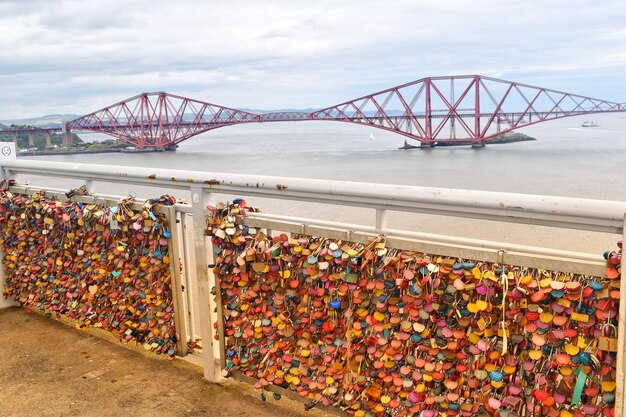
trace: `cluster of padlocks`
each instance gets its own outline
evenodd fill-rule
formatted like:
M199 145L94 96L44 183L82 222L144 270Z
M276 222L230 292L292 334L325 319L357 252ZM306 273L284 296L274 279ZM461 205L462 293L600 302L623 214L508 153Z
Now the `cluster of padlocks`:
M367 243L346 242L304 235L266 234L261 230L236 224L235 217L249 210L241 199L232 204L209 208L208 230L217 251L216 273L220 282L228 372L239 372L258 380L256 387L263 389L271 384L297 392L310 407L318 403L336 407L356 416L546 416L613 415L616 384L617 321L621 250L605 253L607 268L605 276L596 277L427 255L387 247L383 236L374 237Z
M118 335L121 340L139 342L145 349L175 357L177 337L174 323L168 246L170 234L166 218L152 209L157 204L172 205L176 200L168 196L148 200L138 210L131 197L113 206L108 206L50 199L42 192L31 196L11 193L4 181L0 187L0 240L4 256L5 294L24 306L42 311L48 316L65 316L77 321L80 325L106 329Z

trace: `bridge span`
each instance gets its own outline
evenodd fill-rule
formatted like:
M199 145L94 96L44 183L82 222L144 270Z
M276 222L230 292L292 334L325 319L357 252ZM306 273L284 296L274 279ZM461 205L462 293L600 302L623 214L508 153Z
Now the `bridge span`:
M41 132L49 136L51 132L63 131L65 135L64 143L71 144L71 132L78 131L104 133L141 149L168 149L198 134L226 126L251 123L310 121L336 121L352 123L390 131L420 142L422 147L430 147L437 143L471 142L473 146L482 146L498 135L534 124L562 118L590 114L626 111L626 103L618 103L515 82L477 75L427 77L312 112L290 112L253 113L163 92L143 93L67 122L63 128L51 129L1 130L0 134L29 133L32 143L32 133Z

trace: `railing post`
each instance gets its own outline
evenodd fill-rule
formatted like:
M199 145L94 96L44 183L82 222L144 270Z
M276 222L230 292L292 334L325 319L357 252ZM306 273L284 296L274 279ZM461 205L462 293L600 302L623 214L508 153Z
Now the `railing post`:
M207 245L205 233L207 213L206 205L214 202L214 193L207 193L201 188L194 186L191 190L191 198L193 218L192 239L194 247L195 261L195 277L197 284L197 306L199 310L199 316L203 349L202 348L204 376L208 381L218 382L222 379L221 370L217 365L214 342L214 324L210 312L210 301L212 296L210 286L210 278L212 278L213 258L212 245ZM217 302L218 312L221 312L220 291L217 287L218 298ZM220 351L220 359L224 353ZM219 338L223 338L222 332Z
M194 269L195 265L194 250L193 241L190 237L190 230L193 230L193 216L188 215L192 213L181 213L181 222L180 227L183 246L182 256L183 258L183 272L185 291L185 299L188 311L189 335L190 339L194 341L199 337L201 338L199 324L199 320L197 304L197 282Z
M620 301L618 315L618 349L616 361L616 383L615 410L615 417L624 417L626 414L624 398L625 390L626 364L625 362L626 348L626 278L624 275L626 272L626 257L622 247L621 273L620 282ZM626 212L624 218L624 227L622 235L622 246L626 241Z
M2 167L2 161L11 160L16 160L17 142L17 138L14 136L15 141L13 143L5 142L0 143L0 148L2 148L2 152L0 152L0 179L4 179L9 180L10 172ZM5 284L4 267L4 253L0 249L0 309L20 305L11 299L4 299L3 293ZM9 148L8 152L3 148Z
M377 230L380 231L384 231L387 227L387 210L381 208L377 208L376 211L376 221L375 225Z
M180 242L179 229L176 222L176 209L172 206L162 207L166 215L171 235L168 241L168 250L170 262L171 283L174 309L175 313L174 315L175 323L179 340L177 342L177 355L183 357L188 354L188 334L187 330L188 316L184 301L183 286L180 265L181 260L180 249Z
M94 181L92 180L85 180L85 186L88 193L91 194L94 192Z

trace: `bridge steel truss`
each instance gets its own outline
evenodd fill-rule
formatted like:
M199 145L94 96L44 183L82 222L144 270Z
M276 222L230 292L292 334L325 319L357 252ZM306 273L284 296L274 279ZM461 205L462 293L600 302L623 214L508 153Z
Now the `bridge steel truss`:
M437 143L461 142L482 145L500 134L533 124L565 117L589 114L626 111L626 105L599 99L478 75L462 75L424 78L313 112L278 112L257 114L162 92L140 94L66 123L66 131L87 131L105 133L140 148L168 148L203 132L222 127L246 123L329 120L353 123L390 131L421 142L423 146L431 146Z
M157 93L143 93L104 108L67 123L67 130L78 130L104 133L136 146L141 149L150 147L163 148L173 145L203 132L220 127L236 124L257 121L258 115L246 112L163 92Z
M314 120L337 120L367 125L398 133L427 145L437 143L461 142L483 143L501 134L529 125L560 118L594 113L626 111L626 105L524 84L477 75L429 77L385 90L312 113Z

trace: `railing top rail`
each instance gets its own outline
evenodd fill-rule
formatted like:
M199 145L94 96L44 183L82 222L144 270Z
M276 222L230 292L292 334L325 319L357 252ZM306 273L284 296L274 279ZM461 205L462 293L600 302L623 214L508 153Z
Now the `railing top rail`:
M145 186L169 189L198 190L245 197L249 196L350 206L423 213L531 224L614 233L623 233L624 215L626 211L626 202L469 190L309 179L167 169L26 160L2 161L2 168L7 173L17 173Z

